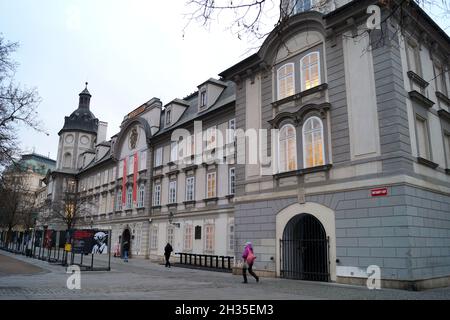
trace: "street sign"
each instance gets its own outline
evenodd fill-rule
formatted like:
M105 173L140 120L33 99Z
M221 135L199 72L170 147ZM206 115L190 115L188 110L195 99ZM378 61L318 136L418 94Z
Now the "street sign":
M371 191L371 195L372 197L381 196L386 196L388 195L388 191L387 187L383 187L385 188L380 188L372 189Z

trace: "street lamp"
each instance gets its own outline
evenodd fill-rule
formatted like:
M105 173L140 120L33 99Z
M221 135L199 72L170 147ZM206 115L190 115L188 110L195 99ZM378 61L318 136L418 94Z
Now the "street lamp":
M180 228L180 223L173 223L173 220L174 214L171 210L169 213L168 220L169 218L169 224L173 225L178 228Z

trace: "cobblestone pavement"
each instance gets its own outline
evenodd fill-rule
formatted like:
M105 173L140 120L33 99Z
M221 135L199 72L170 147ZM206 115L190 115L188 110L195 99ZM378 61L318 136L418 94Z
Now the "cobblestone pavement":
M225 273L174 267L170 269L143 259L131 259L128 264L116 258L111 258L111 272L101 271L81 272L81 290L70 290L65 286L68 276L65 272L65 268L42 261L1 251L0 255L15 259L18 265L27 262L44 270L34 274L0 274L0 299L157 299L195 300L248 299L275 299L279 300L306 299L450 299L450 288L437 289L418 292L385 289L379 290L370 290L364 287L325 283L320 283L270 278L262 278L260 283L255 283L253 279L249 277L249 284L241 284L242 277Z

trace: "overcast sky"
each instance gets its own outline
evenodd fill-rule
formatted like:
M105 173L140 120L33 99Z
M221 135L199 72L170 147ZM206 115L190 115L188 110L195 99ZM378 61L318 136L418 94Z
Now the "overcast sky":
M65 116L69 115L78 107L78 95L84 88L84 82L89 81L88 89L92 95L91 110L99 120L108 122L108 138L117 132L124 115L153 97L159 97L164 104L175 98L182 98L196 90L196 86L212 76L217 78L217 74L249 55L249 49L254 46L245 38L241 40L224 27L226 23L215 25L209 30L193 23L189 26L183 39L183 29L187 22L183 14L190 12L185 6L186 0L156 1L142 0L63 0L0 0L0 31L7 40L19 42L20 48L13 57L19 64L16 80L25 86L37 88L42 99L38 110L49 136L29 130L20 130L22 148L55 158L58 144L58 131L62 128ZM276 21L276 12L270 12L267 19L269 24Z

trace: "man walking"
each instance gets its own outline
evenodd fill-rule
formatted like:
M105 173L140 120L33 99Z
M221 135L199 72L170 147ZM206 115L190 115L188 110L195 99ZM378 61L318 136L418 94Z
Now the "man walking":
M171 267L170 260L171 253L173 250L173 249L170 243L166 243L168 244L165 246L164 253L166 262L165 267Z

